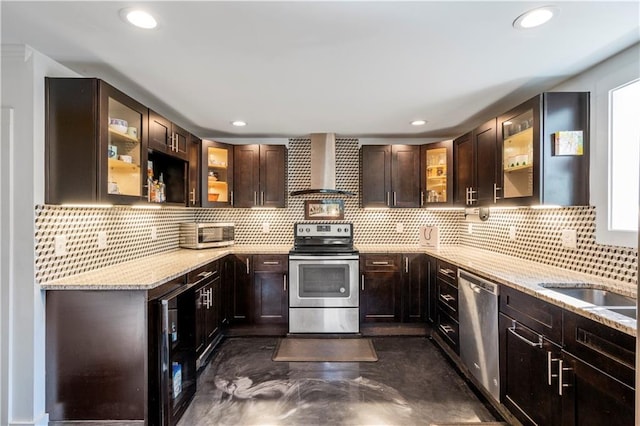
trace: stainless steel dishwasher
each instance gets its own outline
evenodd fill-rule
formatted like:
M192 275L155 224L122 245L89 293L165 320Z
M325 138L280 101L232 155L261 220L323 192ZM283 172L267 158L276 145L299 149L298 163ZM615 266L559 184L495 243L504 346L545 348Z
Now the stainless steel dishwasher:
M498 317L498 285L476 276L463 270L459 270L458 274L459 300L459 323L460 355L463 363L493 397L498 401L500 397L499 374L499 340Z

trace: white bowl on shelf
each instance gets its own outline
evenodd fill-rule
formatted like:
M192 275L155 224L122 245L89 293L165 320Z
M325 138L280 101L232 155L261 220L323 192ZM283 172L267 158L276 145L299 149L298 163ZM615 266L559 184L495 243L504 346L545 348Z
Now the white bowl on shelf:
M126 132L128 128L128 123L126 120L114 118L110 118L109 121L109 126L111 129L121 133L126 133Z

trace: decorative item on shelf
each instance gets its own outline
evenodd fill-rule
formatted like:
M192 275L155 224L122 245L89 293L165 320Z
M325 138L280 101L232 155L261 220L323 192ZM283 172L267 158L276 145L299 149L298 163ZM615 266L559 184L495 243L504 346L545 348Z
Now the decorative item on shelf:
M132 163L133 161L133 160L132 156L128 155L120 155L119 158L122 161L126 163Z
M111 194L119 194L119 188L117 182L113 181L109 181L111 182L108 182L108 193Z
M553 134L554 144L555 149L554 154L556 156L568 155L569 156L579 156L583 155L583 131L558 131Z
M115 118L109 118L109 127L114 130L121 133L126 133L128 128L128 123L126 120Z
M117 158L117 155L118 147L114 145L108 145L108 158Z
M218 172L213 171L209 171L208 174L209 178L213 181L217 181L219 180L219 176Z
M138 135L138 129L135 127L128 127L126 132L128 136L133 137L131 138L137 139Z
M329 199L325 200L305 200L305 220L344 220L344 201L336 199Z

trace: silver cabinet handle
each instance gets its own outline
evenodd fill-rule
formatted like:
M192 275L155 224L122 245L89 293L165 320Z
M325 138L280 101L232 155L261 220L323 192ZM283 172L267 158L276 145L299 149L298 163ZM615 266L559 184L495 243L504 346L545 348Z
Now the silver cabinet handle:
M452 278L455 278L455 273L453 270L446 268L442 268L438 270L441 273Z
M365 278L364 273L361 277L361 290L364 291L365 289Z
M209 307L210 309L213 305L213 290L211 287L208 291L209 295Z
M454 332L456 331L452 328L453 327L446 325L441 325L443 324L439 325L439 328L447 334Z
M202 278L206 278L213 274L215 272L211 271L204 271L197 275L197 276Z
M498 198L497 193L500 189L501 190L503 189L499 187L498 188L496 183L494 183L493 186L493 200L494 204L496 203L498 199L501 199L501 197L499 197Z
M287 290L287 276L285 273L283 276L283 289L285 293Z
M278 265L281 263L278 261L263 261L263 265Z
M441 294L440 297L447 302L455 301L456 300L455 297L452 296L447 294Z
M397 191L393 191L393 205L395 206L397 205L396 192Z
M264 205L265 199L264 191L261 191L261 205Z
M424 191L421 191L420 194L420 205L421 207L424 206Z
M512 323L512 327L509 327L507 330L513 335L530 346L533 347L537 347L542 348L543 344L543 339L542 335L538 335L538 342L533 342L527 339L516 332L516 324L515 319Z
M232 191L230 191L230 205L233 206L234 204L234 192Z
M551 386L552 384L552 378L558 377L558 375L556 374L552 374L552 362L560 361L561 360L559 358L555 358L554 359L552 354L549 350L547 353L548 381L548 385Z
M474 199L473 194L477 193L477 190L474 190L473 187L467 187L466 190L466 204L469 205L473 204L473 203L478 200Z
M196 203L195 188L190 191L190 201L192 205L195 205Z
M388 191L386 194L386 203L384 203L388 206L390 206L390 194Z
M202 305L204 305L205 309L208 309L209 303L208 298L209 296L208 291L205 291L201 289L200 292L200 293L202 300Z
M563 365L564 361L560 358L558 361L558 377L559 383L558 392L559 396L563 396L563 388L572 386L568 384L563 383L563 373L566 371L570 371L573 369L571 368L564 368Z
M257 191L254 191L254 206L258 205L258 196Z
M408 273L409 271L409 261L408 257L405 257L405 272Z
M374 265L388 265L391 263L388 261L372 261L371 264Z
M248 256L246 259L246 273L249 274L250 274L250 262Z

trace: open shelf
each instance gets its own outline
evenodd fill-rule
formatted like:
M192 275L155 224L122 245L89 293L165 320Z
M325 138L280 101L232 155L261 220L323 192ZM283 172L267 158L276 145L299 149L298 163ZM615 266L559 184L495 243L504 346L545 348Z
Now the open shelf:
M531 164L528 164L524 165L510 167L506 167L504 168L504 172L507 173L513 172L521 170L531 169L534 166Z
M139 143L139 142L138 138L133 137L125 133L120 132L115 130L111 128L109 128L109 133L113 136L111 137L115 137L124 141L130 142Z

